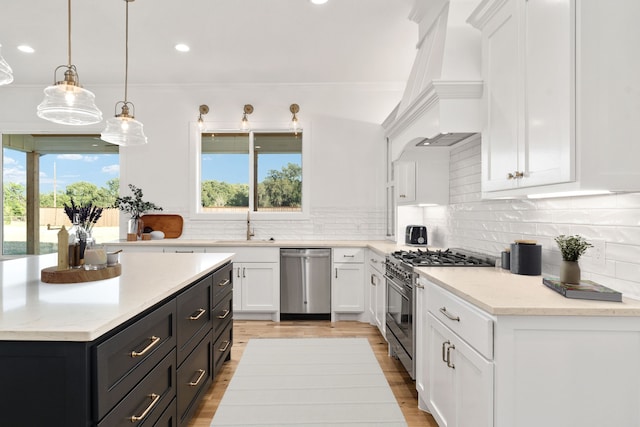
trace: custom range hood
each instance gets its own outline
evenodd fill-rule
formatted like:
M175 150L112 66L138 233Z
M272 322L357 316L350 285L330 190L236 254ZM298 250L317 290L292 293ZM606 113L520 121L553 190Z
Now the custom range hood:
M392 157L397 159L405 148L449 146L476 136L482 129L482 96L483 84L481 74L481 33L465 22L478 4L475 0L415 0L409 18L418 24L419 33L416 58L401 101L383 124L386 135L392 143Z

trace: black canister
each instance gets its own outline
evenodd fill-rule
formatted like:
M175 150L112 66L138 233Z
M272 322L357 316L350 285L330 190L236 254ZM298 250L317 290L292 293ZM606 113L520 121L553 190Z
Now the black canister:
M510 267L511 273L523 275L541 275L541 245L526 243L512 243L511 248Z
M510 270L510 264L511 266L510 259L511 255L510 253L510 249L502 252L501 253L501 267L504 269Z

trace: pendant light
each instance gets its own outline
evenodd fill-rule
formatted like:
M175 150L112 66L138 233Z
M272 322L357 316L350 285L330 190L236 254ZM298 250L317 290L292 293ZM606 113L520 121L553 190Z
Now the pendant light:
M129 3L135 0L124 0L126 4L126 12L125 55L125 82L124 101L118 101L115 106L116 113L119 106L121 107L121 113L107 120L106 126L105 130L101 133L101 139L107 142L123 146L129 146L142 145L147 143L147 138L143 132L143 124L135 119L135 105L127 100L128 74L128 45L129 23Z
M295 104L291 104L289 109L292 114L291 124L291 128L294 132L294 135L298 136L297 135L299 127L299 122L297 116L297 112L298 114L300 110L299 105L294 103Z
M0 52L0 85L6 85L10 84L13 80L13 73L11 68L7 62L5 61ZM2 46L0 43L0 48Z
M93 93L83 88L80 84L76 67L71 62L71 0L68 0L68 64L57 67L54 72L54 84L44 90L45 98L37 108L37 116L55 123L70 125L85 125L97 123L102 121L102 114L95 104L95 97ZM57 71L62 68L66 68L63 81L56 81Z

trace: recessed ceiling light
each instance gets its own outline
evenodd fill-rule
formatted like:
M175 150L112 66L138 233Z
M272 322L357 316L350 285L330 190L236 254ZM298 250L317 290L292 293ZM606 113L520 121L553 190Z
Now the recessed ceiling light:
M178 51L183 52L187 52L191 49L190 48L188 45L184 44L180 43L182 44L179 44L175 45L175 49Z
M328 2L328 0L310 0L312 4L320 5L324 4Z
M25 45L20 45L16 48L22 52L27 53L34 53L35 51L31 46Z

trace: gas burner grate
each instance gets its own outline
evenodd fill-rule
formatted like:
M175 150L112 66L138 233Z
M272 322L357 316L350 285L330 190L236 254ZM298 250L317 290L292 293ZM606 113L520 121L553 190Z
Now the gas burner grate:
M407 251L402 250L393 252L392 255L396 258L401 260L413 266L438 266L449 267L469 266L482 267L495 266L495 260L483 255L457 249L435 250L424 250L419 249L415 250Z

